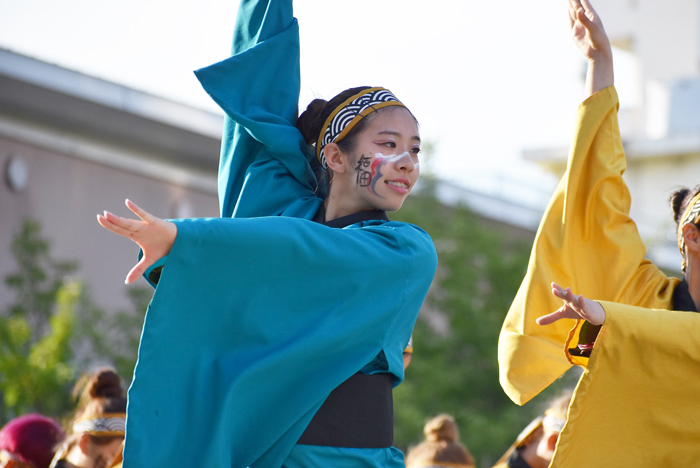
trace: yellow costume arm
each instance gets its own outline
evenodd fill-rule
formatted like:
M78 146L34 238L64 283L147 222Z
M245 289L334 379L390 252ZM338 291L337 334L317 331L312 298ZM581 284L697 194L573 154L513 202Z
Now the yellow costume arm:
M626 163L617 122L618 99L614 87L607 87L585 100L578 109L575 136L570 151L567 169L544 214L533 247L526 275L506 317L499 339L500 382L508 396L518 404L525 404L572 366L562 349L574 321L563 320L547 326L538 326L534 319L558 309L562 303L551 294L550 283L554 281L587 297L655 308L669 308L677 280L670 280L656 267L644 258L646 251L634 223L629 216L630 194L622 178Z
M589 467L668 466L681 467L700 466L700 381L697 377L700 373L700 313L645 309L614 303L601 302L606 312L607 319L599 334L589 362L577 388L576 395L569 411L568 421L560 436L552 467Z

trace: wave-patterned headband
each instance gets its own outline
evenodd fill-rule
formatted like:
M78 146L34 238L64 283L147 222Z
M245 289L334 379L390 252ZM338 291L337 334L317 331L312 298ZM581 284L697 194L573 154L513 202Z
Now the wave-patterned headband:
M388 89L378 87L364 89L348 99L340 105L330 114L325 123L316 145L317 157L323 168L327 167L325 158L324 149L327 144L342 140L360 120L369 114L387 106L400 106L405 107Z
M125 434L125 423L126 413L107 413L101 416L82 418L76 421L73 425L73 433L81 433L86 432L93 435L104 436L116 436Z
M698 193L688 204L678 225L678 229L677 233L678 239L678 245L682 258L681 266L684 273L686 269L685 242L682 231L687 224L696 224L700 219L700 193Z

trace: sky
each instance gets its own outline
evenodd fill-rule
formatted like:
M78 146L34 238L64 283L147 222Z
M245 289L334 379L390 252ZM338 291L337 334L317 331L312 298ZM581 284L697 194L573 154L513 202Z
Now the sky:
M294 9L300 24L302 81L300 108L316 97L328 98L349 87L364 85L388 87L410 108L421 124L421 137L434 148L423 167L461 186L516 193L522 185L549 195L555 180L521 156L522 149L565 147L571 138L575 109L583 97L584 58L570 39L565 0L500 1L410 0L297 0ZM192 71L228 56L237 0L121 0L117 2L102 0L0 0L0 47L193 106L219 112L193 76Z

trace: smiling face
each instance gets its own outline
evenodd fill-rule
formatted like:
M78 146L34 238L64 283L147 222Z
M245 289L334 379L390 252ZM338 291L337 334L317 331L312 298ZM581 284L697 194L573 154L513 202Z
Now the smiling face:
M379 209L389 211L395 211L399 209L417 181L420 171L418 156L420 149L420 140L416 121L407 109L400 107L387 107L374 114L368 127L357 136L352 149L344 153L334 144L327 145L325 152L328 164L333 173L333 180L329 197L329 206L342 208L338 217L364 210Z

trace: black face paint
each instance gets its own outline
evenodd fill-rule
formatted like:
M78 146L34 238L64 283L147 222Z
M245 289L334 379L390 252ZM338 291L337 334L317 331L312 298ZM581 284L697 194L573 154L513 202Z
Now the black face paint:
M357 177L356 179L357 185L361 187L366 187L370 185L371 179L370 164L371 166L371 159L362 155L358 161L356 168Z

